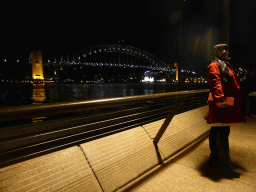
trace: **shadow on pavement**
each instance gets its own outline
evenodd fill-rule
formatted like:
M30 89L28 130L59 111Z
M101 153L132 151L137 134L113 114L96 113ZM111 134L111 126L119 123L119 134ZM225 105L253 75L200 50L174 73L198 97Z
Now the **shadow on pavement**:
M225 167L223 166L220 167L222 168L213 167L215 166L210 166L209 161L207 158L197 169L198 169L203 177L206 177L212 180L213 181L217 182L224 178L227 179L234 179L229 174L225 172ZM234 172L240 176L242 175L238 170L246 171L244 167L242 166L237 162L235 162L231 160L231 165L233 168Z

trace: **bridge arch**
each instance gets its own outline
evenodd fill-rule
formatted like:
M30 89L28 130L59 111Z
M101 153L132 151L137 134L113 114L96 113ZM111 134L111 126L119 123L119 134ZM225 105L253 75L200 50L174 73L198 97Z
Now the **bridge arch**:
M73 61L75 60L79 63L83 56L83 58L94 55L92 54L103 53L119 53L129 55L133 57L142 59L143 60L147 61L148 65L149 66L142 66L145 67L159 69L166 68L166 64L158 58L151 54L141 49L126 45L118 44L108 44L104 45L99 45L91 46L82 50L78 51L75 54L74 52L73 58L70 58L69 61Z

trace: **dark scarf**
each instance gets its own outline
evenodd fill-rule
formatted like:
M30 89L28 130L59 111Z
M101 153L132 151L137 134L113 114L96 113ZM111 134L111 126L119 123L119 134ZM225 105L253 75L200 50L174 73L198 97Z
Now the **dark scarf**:
M211 62L217 62L219 66L221 74L221 77L222 85L225 85L227 82L229 76L230 78L230 73L228 67L228 65L231 69L232 68L229 63L228 61L221 60L217 58L215 58L211 60L213 61Z

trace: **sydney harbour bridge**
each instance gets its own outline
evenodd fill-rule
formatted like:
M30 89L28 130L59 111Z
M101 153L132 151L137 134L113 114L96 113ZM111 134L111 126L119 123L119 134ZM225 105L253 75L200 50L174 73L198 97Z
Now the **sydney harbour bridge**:
M141 80L146 76L155 76L150 72L154 71L155 74L161 71L161 73L173 73L178 70L173 68L174 65L170 66L165 63L160 59L148 52L138 48L126 45L120 44L108 44L104 45L97 45L88 47L72 53L68 53L64 54L54 57L44 58L44 73L46 73L49 66L54 67L56 69L54 73L56 75L60 74L64 74L63 70L66 69L66 75L71 75L73 70L76 69L76 75L72 75L77 77L78 72L83 73L83 77L90 76L93 74L96 76L103 73L107 73L111 74L111 72L115 71L115 75L117 74L122 75L126 75L121 71L124 70L129 71L129 79L138 79L139 75ZM148 75L143 73L148 70ZM80 79L84 79L81 76ZM100 79L104 79L101 76ZM94 73L95 70L98 71Z
M60 64L85 64L89 65L110 66L115 66L124 67L122 66L131 67L139 67L148 68L156 70L168 70L166 64L158 58L151 54L141 49L126 45L118 44L107 44L105 45L101 45L91 46L87 48L77 51L71 54L67 54L63 55L58 58L56 56L53 60L48 60L48 62L55 64L55 63Z

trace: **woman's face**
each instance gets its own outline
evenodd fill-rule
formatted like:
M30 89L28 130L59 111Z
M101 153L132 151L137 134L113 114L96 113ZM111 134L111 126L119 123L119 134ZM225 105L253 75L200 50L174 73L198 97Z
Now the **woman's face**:
M222 59L226 59L229 55L229 51L227 47L218 47L216 50L216 57Z

